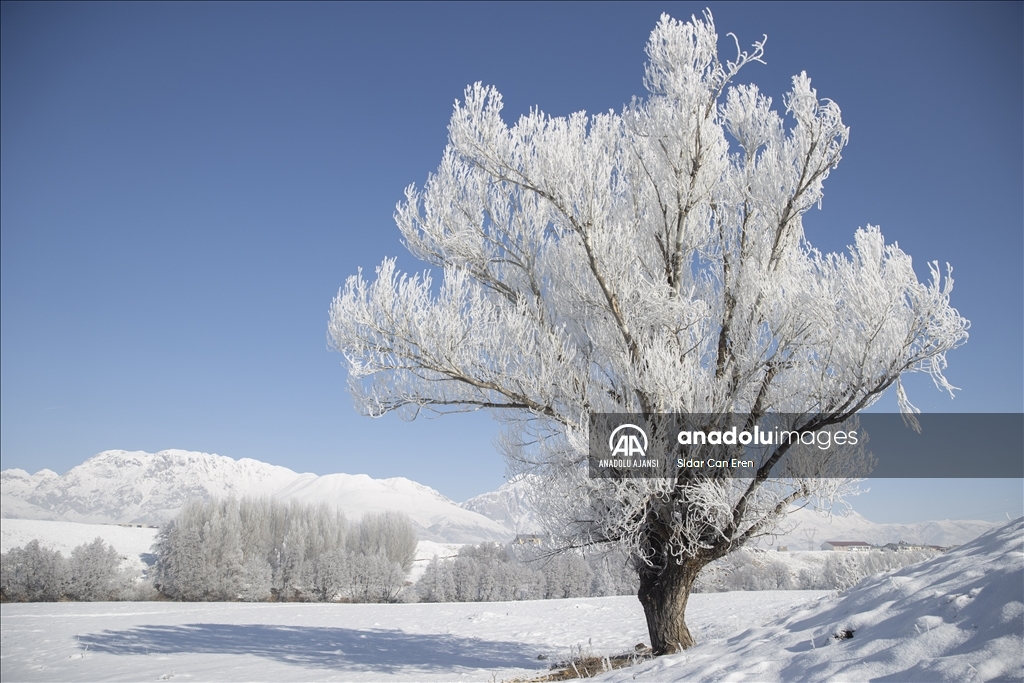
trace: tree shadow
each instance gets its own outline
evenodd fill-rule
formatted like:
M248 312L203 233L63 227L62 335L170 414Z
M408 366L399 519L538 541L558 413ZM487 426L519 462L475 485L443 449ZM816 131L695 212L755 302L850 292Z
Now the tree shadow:
M524 643L492 641L441 634L410 634L394 629L356 629L262 624L202 624L143 625L122 631L109 630L80 636L78 642L81 649L118 655L175 654L219 654L254 655L300 666L339 670L361 670L378 672L409 671L438 672L458 667L491 669L498 668L538 668L538 662L525 651L530 647Z

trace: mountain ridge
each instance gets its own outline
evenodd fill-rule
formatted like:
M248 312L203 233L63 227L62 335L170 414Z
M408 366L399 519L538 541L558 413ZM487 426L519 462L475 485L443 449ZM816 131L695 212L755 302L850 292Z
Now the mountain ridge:
M373 479L366 475L296 473L288 468L246 458L236 460L220 455L174 449L153 452L113 450L100 452L61 476L46 469L32 475L20 469L4 470L0 475L4 517L92 523L137 524L160 524L168 522L187 501L194 498L261 496L307 503L328 503L354 520L371 511L398 510L409 514L422 540L453 543L473 543L509 540L514 534L493 520L460 507L435 490L406 478Z
M421 540L443 543L505 542L520 534L542 533L543 522L531 502L531 488L538 484L537 477L521 477L505 483L500 488L457 504L434 489L403 477L374 479L364 474L327 474L297 473L287 468L248 458L235 459L214 454L170 449L151 454L141 451L108 450L94 456L62 475L45 469L33 474L17 468L0 472L2 516L6 518L80 522L160 525L171 519L190 498L268 496L287 502L327 503L354 520L367 513L398 509L411 517ZM818 549L823 541L850 540L879 544L902 541L943 546L961 545L997 525L977 520L939 520L909 524L877 524L856 513L822 516L805 509L792 511L775 535L757 539L753 545L764 547L786 546L790 550Z

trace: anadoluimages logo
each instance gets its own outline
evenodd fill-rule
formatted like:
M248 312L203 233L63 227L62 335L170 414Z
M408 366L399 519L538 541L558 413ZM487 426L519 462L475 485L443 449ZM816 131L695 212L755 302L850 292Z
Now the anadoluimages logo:
M612 431L609 440L609 447L612 457L621 457L630 458L637 457L644 458L648 447L648 438L644 430L634 424L623 424Z

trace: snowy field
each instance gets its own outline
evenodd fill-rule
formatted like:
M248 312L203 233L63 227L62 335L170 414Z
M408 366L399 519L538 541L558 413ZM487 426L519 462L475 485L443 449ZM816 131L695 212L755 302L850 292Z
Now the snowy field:
M5 681L185 680L220 681L434 680L496 681L537 676L572 653L616 655L648 641L642 611L634 596L503 603L360 604L174 603L169 602L3 604L0 608L0 677ZM1024 520L1017 520L953 551L893 573L875 575L843 593L823 591L767 591L691 595L686 618L699 645L685 652L605 674L605 680L674 681L1024 681Z
M573 649L612 655L630 650L638 643L648 641L642 609L634 596L500 603L385 604L145 603L42 603L1 605L2 649L0 676L6 683L21 681L496 681L544 674L552 662L568 656ZM819 591L775 591L693 595L686 613L698 640L718 640L772 621L831 593Z
M987 533L959 549L890 574L876 575L844 593L770 624L717 640L709 638L687 652L644 663L627 671L609 673L604 680L687 681L986 681L1024 681L1024 520L1020 519Z
M126 567L142 570L147 566L142 557L152 552L151 548L159 529L127 527L110 524L90 524L61 521L22 519L4 519L0 528L0 551L5 553L16 547L24 547L33 540L39 540L42 547L59 551L64 557L70 557L73 549L84 543L89 543L99 536L106 544L112 547L124 558Z

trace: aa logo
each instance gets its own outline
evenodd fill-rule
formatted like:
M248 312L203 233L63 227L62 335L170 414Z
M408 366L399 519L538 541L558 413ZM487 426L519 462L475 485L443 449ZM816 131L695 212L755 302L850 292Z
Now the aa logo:
M627 458L644 457L648 446L648 438L644 430L634 424L624 424L613 430L609 438L609 447L612 457L622 457Z

